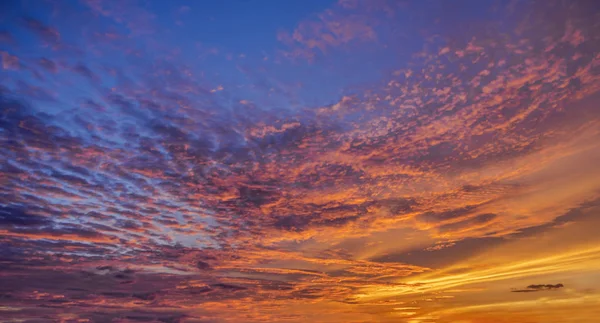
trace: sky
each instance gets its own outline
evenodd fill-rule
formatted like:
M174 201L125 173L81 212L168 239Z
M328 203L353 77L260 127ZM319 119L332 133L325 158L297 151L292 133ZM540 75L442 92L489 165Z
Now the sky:
M418 0L194 1L80 0L1 0L0 6L0 322L216 322L595 323L600 315L600 2L593 0Z

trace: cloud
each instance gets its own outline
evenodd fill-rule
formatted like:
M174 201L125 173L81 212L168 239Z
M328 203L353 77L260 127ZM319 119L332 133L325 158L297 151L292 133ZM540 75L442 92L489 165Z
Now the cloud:
M554 290L565 287L564 286L564 285L560 283L556 284L542 284L530 285L525 288L527 289L514 289L510 291L512 292L534 292L543 291Z
M305 59L311 61L317 56L324 55L336 49L347 47L353 45L373 43L377 40L377 34L375 27L377 24L377 18L365 13L363 8L352 7L345 4L340 4L339 7L327 10L301 22L298 25L291 33L286 31L280 31L277 35L277 39L289 48L283 52L286 57L297 59Z
M54 28L46 25L42 22L34 18L30 17L25 17L23 20L24 25L33 32L41 38L46 41L50 43L56 43L60 41L60 33Z
M12 39L1 59L12 75L0 82L0 241L5 247L0 262L6 282L0 288L2 317L25 321L40 317L58 321L340 322L397 322L398 316L430 320L451 299L458 307L503 297L506 284L548 274L579 294L578 281L591 281L583 269L596 265L598 250L576 239L590 238L598 202L599 93L597 20L592 11L564 2L544 7L516 2L517 11L499 7L477 20L473 13L489 12L488 3L438 20L432 12L445 6L379 1L343 1L286 27L276 45L251 33L243 61L218 31L211 34L220 52L232 51L231 60L215 55L197 60L195 49L203 36L171 25L169 19L180 7L161 10L136 2L86 1L84 7L58 3L45 19L7 17ZM559 285L533 285L515 292L557 290ZM279 58L278 50L286 57L312 60L312 66ZM228 20L227 25L238 29L244 18ZM214 20L193 16L211 27ZM201 14L202 10L184 10L188 16ZM563 231L563 239L546 240Z
M33 215L26 212L22 209L15 207L0 207L0 225L4 227L4 226L17 227L28 227L33 226L46 225L50 223L50 220L42 216Z
M10 54L7 52L2 51L1 53L0 51L2 62L2 68L5 70L18 70L20 67L19 59L15 56Z

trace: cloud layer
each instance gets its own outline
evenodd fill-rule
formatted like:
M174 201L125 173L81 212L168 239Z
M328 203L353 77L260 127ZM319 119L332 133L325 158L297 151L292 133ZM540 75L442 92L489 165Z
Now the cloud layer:
M600 261L597 236L590 228L600 220L600 108L600 12L594 0L485 3L463 1L451 9L444 1L339 1L272 29L267 36L242 5L223 18L223 8L135 2L93 1L46 3L34 8L26 2L11 4L2 18L0 109L0 237L0 316L16 322L341 322L500 322L509 307L512 322L591 322L599 286L588 286ZM530 285L512 292L553 291L557 293L506 293L506 286L527 286L532 280L561 281L565 284ZM227 36L232 27L247 33L233 38L253 45L241 48ZM543 313L535 301L539 294L549 298ZM262 13L265 25L275 24L277 15ZM569 315L568 307L585 314Z

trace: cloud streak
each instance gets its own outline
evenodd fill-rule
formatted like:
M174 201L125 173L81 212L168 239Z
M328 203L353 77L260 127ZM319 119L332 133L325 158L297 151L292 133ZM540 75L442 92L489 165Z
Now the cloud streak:
M551 290L555 290L564 287L564 285L559 283L560 284L536 284L527 286L525 289L516 289L510 291L512 292L534 292Z

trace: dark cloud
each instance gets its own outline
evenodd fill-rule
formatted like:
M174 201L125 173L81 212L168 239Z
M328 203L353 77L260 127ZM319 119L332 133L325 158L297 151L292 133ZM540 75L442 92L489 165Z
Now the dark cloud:
M88 79L92 81L96 80L97 78L96 74L88 67L83 64L79 64L73 67L73 71Z
M247 288L243 286L239 286L223 283L216 283L218 284L214 284L210 285L211 287L220 289L227 290L237 291L246 290Z
M274 222L274 227L280 229L294 231L301 231L305 230L312 220L312 216L291 215L287 216L281 217Z
M24 17L23 20L24 26L28 28L31 31L38 36L43 40L51 44L56 44L60 42L61 36L58 30L50 26L48 26L42 22L34 18L30 17Z
M535 292L553 290L559 289L564 287L564 285L560 283L556 284L542 284L530 285L525 288L527 289L514 289L510 291L512 292Z
M201 270L208 270L212 269L211 265L208 263L204 261L199 260L196 264L196 267Z
M430 249L424 248L417 248L409 250L405 252L389 254L371 259L376 262L395 262L408 263L429 268L440 268L457 263L483 253L487 250L501 245L506 242L504 238L499 238L486 237L482 238L473 238L461 240L454 243L450 246L443 248Z
M41 226L50 224L52 222L47 218L42 216L30 214L23 209L18 207L4 206L0 206L0 227L24 227Z
M600 199L595 199L593 200L587 201L575 207L570 209L565 213L555 218L551 221L542 225L535 226L524 228L513 234L516 237L528 237L545 232L554 228L559 228L563 225L571 223L584 221L594 217L593 213L600 209Z

